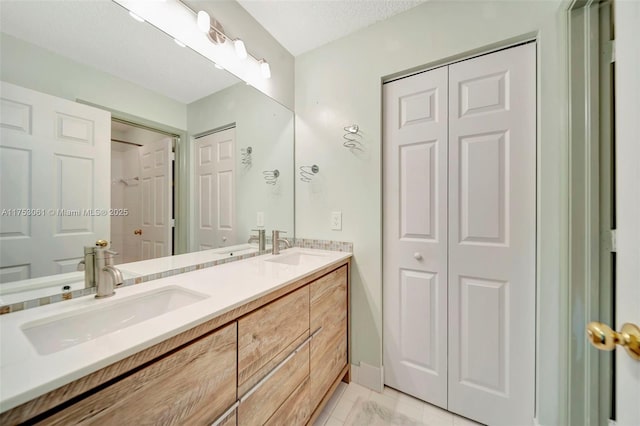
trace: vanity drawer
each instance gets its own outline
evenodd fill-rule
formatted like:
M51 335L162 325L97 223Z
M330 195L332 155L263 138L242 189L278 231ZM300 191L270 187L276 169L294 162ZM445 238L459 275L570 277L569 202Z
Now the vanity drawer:
M307 377L273 415L267 422L265 426L280 426L303 425L307 424L311 413L310 407L309 380Z
M304 332L308 336L309 324L309 286L305 286L261 308L238 320L238 386L243 388L239 395L243 394L245 389L256 383L270 371L272 367L292 352L287 350Z
M148 366L68 407L45 419L42 424L64 425L73 424L92 425L122 425L126 424L147 425L201 425L209 425L236 402L236 324L235 322L164 357Z
M336 377L347 364L347 287L348 283L347 274L348 270L346 264L310 284L310 331L314 336L310 343L310 365L311 371L310 384L311 406L317 406L330 388Z
M296 390L309 376L309 341L308 337L299 339L298 352L285 362L264 382L257 384L254 392L245 397L240 396L240 404L238 408L238 425L246 426L263 425L273 417L273 424L282 424L276 422L277 418L273 416ZM281 418L294 414L288 413L283 409L280 413ZM290 355L290 352L285 359Z

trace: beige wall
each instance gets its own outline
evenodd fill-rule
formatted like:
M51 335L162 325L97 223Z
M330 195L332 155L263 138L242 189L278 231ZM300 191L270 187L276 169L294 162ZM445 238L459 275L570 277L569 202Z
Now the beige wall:
M503 45L509 40L536 37L538 41L538 89L539 103L538 126L538 322L537 391L538 418L541 424L563 424L564 409L565 367L559 360L565 359L562 331L566 320L561 312L566 300L566 241L562 236L566 228L566 85L564 4L559 0L553 1L488 2L484 1L432 1L300 56L296 58L295 104L296 118L296 165L318 164L321 171L313 185L296 182L296 235L301 237L353 241L355 250L352 277L352 364L363 362L378 368L382 363L382 322L381 159L381 80L388 76L486 50L488 46ZM343 127L354 123L360 126L366 151L363 155L355 156L342 146ZM330 211L343 211L343 231L330 231Z

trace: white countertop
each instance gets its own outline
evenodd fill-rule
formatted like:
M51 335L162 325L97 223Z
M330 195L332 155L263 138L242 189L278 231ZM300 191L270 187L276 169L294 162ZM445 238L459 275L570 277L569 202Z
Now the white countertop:
M0 348L0 413L10 409L116 362L280 288L330 265L338 263L350 257L351 253L295 248L282 251L281 257L294 252L323 254L301 265L288 265L264 260L275 257L269 254L117 289L115 296L101 300L95 299L93 295L41 307L0 316L0 334L2 341ZM22 330L23 325L35 321L45 321L48 317L73 314L79 310L111 304L132 296L176 285L211 297L145 321L48 355L39 355Z

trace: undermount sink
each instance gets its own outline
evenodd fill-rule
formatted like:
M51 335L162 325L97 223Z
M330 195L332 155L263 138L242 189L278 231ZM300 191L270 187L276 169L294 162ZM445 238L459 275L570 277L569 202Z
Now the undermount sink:
M120 330L204 299L209 296L174 286L129 297L128 298L92 308L86 308L79 312L67 313L39 320L25 324L21 329L40 355L47 355L95 339L106 334Z
M294 252L296 253L276 255L270 258L264 260L267 262L271 262L289 265L298 265L315 262L316 262L326 256L324 254L310 253L298 252Z

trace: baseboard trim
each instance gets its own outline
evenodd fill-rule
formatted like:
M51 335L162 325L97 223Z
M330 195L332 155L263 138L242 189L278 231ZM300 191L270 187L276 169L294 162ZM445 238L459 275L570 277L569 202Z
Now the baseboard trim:
M383 376L383 368L372 366L361 361L359 365L353 364L351 366L351 377L352 381L360 385L377 392L382 392L384 387Z

